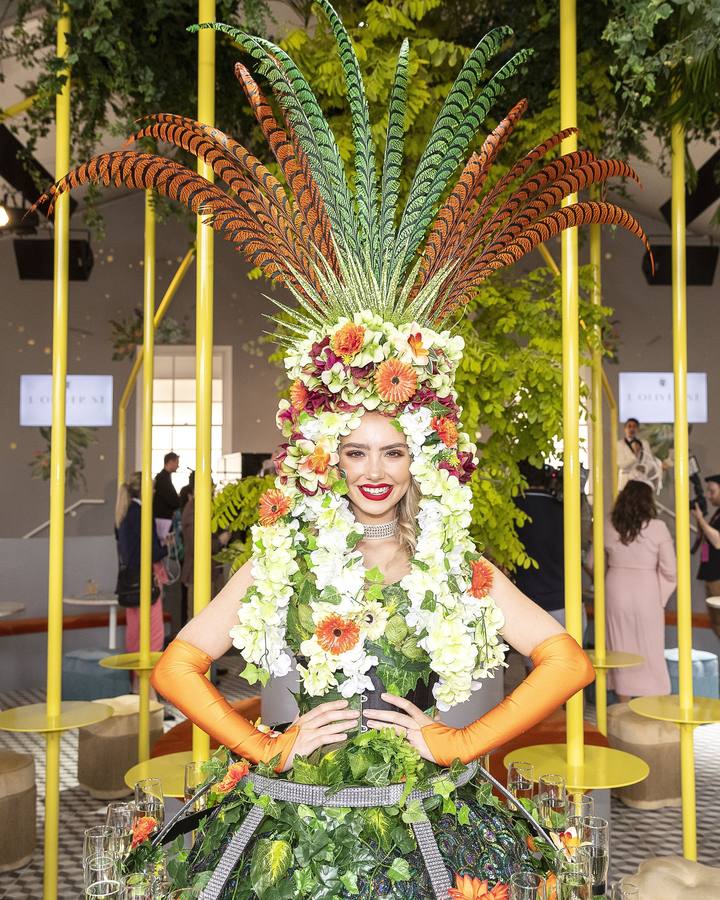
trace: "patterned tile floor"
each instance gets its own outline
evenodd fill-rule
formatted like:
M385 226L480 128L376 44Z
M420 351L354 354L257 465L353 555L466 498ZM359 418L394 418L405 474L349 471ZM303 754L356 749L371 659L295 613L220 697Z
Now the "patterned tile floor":
M70 732L62 738L61 759L60 845L59 884L58 897L64 900L81 896L82 876L80 861L84 828L103 822L105 803L92 799L77 784L77 733ZM655 811L633 811L614 799L612 805L612 879L634 872L640 861L651 856L681 854L681 814L679 809L663 809ZM697 729L695 741L699 862L718 865L715 837L720 830L720 806L716 801L717 788L720 783L720 724ZM0 900L39 900L42 896L42 826L44 810L44 740L35 735L12 735L0 732L0 748L33 753L36 760L36 780L38 791L38 849L32 862L20 871L0 875ZM221 689L231 700L251 693L236 676L241 666L239 656L227 656L220 665L229 670L221 679ZM42 701L44 695L39 691L19 691L0 695L0 708ZM166 728L172 727L175 721L167 721Z

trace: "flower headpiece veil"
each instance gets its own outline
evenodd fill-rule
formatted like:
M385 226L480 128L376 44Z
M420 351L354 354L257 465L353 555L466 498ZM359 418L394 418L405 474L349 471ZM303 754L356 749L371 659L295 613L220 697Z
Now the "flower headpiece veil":
M534 147L488 190L484 190L490 169L528 105L520 100L486 138L479 151L466 155L495 99L530 53L520 50L486 82L483 74L512 31L496 27L471 51L440 110L412 180L404 207L398 208L409 72L407 40L400 47L389 101L385 146L380 159L373 138L363 80L353 45L337 13L326 0L316 0L335 36L346 84L354 147L354 179L349 182L334 136L305 77L284 50L269 41L219 23L206 25L228 33L252 58L272 89L280 120L246 67L239 62L234 69L282 174L282 181L246 148L216 128L172 114L151 115L133 139L149 137L181 147L208 164L227 191L182 165L154 154L126 150L104 153L71 171L50 190L47 199L87 181L158 191L201 215L269 278L286 286L296 303L278 303L291 396L279 404L278 423L287 441L279 457L277 485L261 499L260 520L253 533L253 585L241 606L232 637L248 662L250 678L285 674L290 666L288 647L301 655L300 673L307 693L318 697L336 690L347 698L373 688L367 673L373 665L389 690L406 694L428 668L438 676L433 692L441 710L465 699L502 659L502 615L490 598L490 573L469 539L471 492L467 482L476 464L474 445L462 430L453 381L464 345L442 325L461 311L483 280L566 228L591 223L619 224L649 245L640 224L626 210L605 201L582 201L560 208L563 198L612 176L638 177L624 161L598 159L584 149L542 162L575 129L564 129ZM339 439L357 426L365 409L387 413L405 434L412 457L411 472L421 493L416 549L400 595L388 601L375 573L366 571L357 545L363 534L344 497L346 487L337 466Z

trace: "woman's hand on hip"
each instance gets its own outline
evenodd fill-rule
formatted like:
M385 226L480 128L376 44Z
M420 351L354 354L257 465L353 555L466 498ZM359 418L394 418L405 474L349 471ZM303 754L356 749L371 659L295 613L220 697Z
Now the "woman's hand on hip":
M408 741L419 753L421 757L431 762L436 762L422 734L423 728L436 722L407 699L384 692L381 696L383 701L399 708L402 712L397 712L390 710L367 709L362 712L369 727L377 730L389 727L393 728L397 734L406 737Z
M331 744L340 743L348 738L348 732L359 727L359 712L349 708L346 699L322 703L309 712L297 718L291 725L298 727L298 734L282 771L286 771L291 768L295 755L307 756L319 748Z

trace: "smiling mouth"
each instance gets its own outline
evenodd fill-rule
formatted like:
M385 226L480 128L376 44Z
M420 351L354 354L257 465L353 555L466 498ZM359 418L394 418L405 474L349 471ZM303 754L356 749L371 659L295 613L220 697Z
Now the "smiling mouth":
M361 494L367 499L377 501L381 501L387 499L392 492L394 486L385 484L379 485L362 485L358 487Z

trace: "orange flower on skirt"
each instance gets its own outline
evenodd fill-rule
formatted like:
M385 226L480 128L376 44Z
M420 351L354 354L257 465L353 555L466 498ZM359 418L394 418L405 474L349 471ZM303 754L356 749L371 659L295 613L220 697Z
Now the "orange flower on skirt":
M319 644L323 650L336 656L352 649L358 642L360 634L359 626L354 622L334 614L322 620L318 625L315 633Z
M390 359L381 363L376 370L374 378L377 391L383 401L393 403L401 403L410 399L415 393L417 385L417 374L411 365L404 363L397 359Z
M297 411L301 411L304 407L309 395L309 391L300 379L296 379L292 384L290 388L290 401L293 408Z
M357 353L362 347L364 342L365 328L364 326L351 323L346 323L331 338L331 347L334 353L342 358L345 362L349 362Z
M158 820L151 816L143 816L134 821L132 831L132 842L131 847L134 848L148 839L158 824Z
M221 781L216 786L214 790L218 793L227 793L235 788L241 779L247 775L250 767L247 761L243 761L232 764Z
M509 896L507 884L498 883L490 890L488 880L482 880L467 875L463 876L456 874L455 878L456 886L449 890L449 897L455 900L490 900L508 900Z
M259 503L259 524L266 527L273 524L289 512L290 508L290 500L280 489L269 489L261 495Z
M483 599L488 595L493 583L493 570L489 563L485 560L481 559L472 562L472 582L468 592L477 599Z
M458 441L458 430L454 422L449 417L433 417L430 423L432 428L438 435L443 443L449 448L456 448Z

